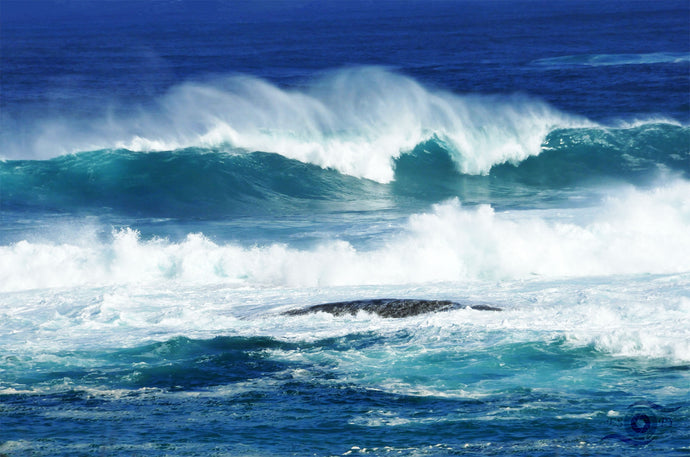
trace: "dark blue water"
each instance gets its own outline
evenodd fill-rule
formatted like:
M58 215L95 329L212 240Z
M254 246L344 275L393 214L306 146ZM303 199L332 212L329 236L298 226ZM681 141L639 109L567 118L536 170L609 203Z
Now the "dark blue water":
M186 80L236 72L248 74L296 87L319 71L355 65L381 65L399 69L423 82L461 93L526 93L539 96L563 110L602 119L661 113L687 122L689 112L687 66L664 62L647 65L619 65L590 68L568 65L539 66L541 60L570 56L675 53L688 57L687 4L683 2L553 2L473 1L395 2L242 2L230 4L223 2L123 2L100 6L88 1L31 3L5 1L3 7L3 110L32 102L61 113L94 109L111 98L137 100L153 97ZM80 103L63 106L61 98L76 98Z
M689 451L690 265L690 6L687 1L258 1L0 1L0 455L630 455L674 455ZM462 309L391 320L372 314L285 316L281 312L319 303L387 297L440 299L501 307L501 312Z

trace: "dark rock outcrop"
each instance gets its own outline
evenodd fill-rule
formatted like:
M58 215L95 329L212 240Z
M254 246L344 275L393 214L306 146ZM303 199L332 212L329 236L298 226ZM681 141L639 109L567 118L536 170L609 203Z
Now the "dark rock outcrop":
M324 312L339 316L347 314L355 315L360 311L373 313L385 318L401 318L428 313L467 308L483 311L501 311L503 309L484 304L464 305L456 302L445 300L401 299L371 299L329 303L316 305L305 308L292 310L282 313L285 315L296 316L319 312Z

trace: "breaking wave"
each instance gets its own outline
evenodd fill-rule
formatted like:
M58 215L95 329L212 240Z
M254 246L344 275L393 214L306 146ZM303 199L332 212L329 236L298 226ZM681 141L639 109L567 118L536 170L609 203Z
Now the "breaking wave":
M690 183L680 180L666 186L647 191L624 190L612 196L599 207L582 210L562 211L559 217L534 211L498 212L488 205L465 207L455 200L434 206L433 211L412 216L400 232L391 235L378 246L362 251L346 241L332 240L303 250L278 243L258 246L215 243L201 234L190 234L181 243L163 239L142 239L136 231L127 228L114 232L110 241L103 242L87 237L73 243L39 243L24 241L0 247L0 286L3 292L38 288L168 281L188 283L223 283L246 287L363 285L370 284L404 284L481 279L495 280L539 276L580 276L647 273L673 273L690 271L690 199Z
M250 151L270 152L349 175L385 183L394 179L393 160L428 140L438 141L451 153L459 172L471 174L486 174L494 165L506 162L518 162L538 153L547 134L556 128L588 125L587 121L560 112L540 101L523 96L460 95L425 87L413 79L376 67L334 71L300 89L288 90L253 77L237 76L206 83L187 83L176 87L152 106L145 108L132 107L123 111L140 114L112 115L96 120L54 120L41 122L32 129L28 138L14 138L15 144L2 144L1 153L5 158L46 158L68 153L106 149L126 149L132 151L168 151L193 147L212 148L223 145Z

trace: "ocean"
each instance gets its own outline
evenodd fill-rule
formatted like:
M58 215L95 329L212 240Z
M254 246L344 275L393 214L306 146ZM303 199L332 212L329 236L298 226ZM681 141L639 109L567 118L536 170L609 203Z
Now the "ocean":
M690 453L690 7L688 1L494 0L172 1L0 0L0 456L477 456L684 455Z

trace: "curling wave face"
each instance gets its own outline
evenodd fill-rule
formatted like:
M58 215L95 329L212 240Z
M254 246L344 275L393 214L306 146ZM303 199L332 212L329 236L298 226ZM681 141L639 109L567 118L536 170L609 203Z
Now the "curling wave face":
M634 54L597 54L571 55L538 59L531 64L551 70L575 67L593 67L604 66L637 65L672 64L687 64L690 60L690 54L677 52L655 52L657 53Z
M125 150L100 150L67 155L44 161L26 160L10 160L0 163L0 178L3 184L3 207L7 209L102 212L106 208L121 214L211 218L315 209L343 209L374 204L391 207L401 196L431 202L457 197L464 202L497 204L509 207L516 203L532 205L538 202L544 190L558 191L597 180L644 185L658 178L660 173L687 179L690 175L690 128L666 123L653 123L621 128L582 128L560 129L550 132L538 149L540 153L515 164L493 165L488 175L463 174L458 171L457 151L437 138L419 144L393 161L394 181L385 185L369 180L360 179L274 153L250 152L229 148L196 148L148 153Z

